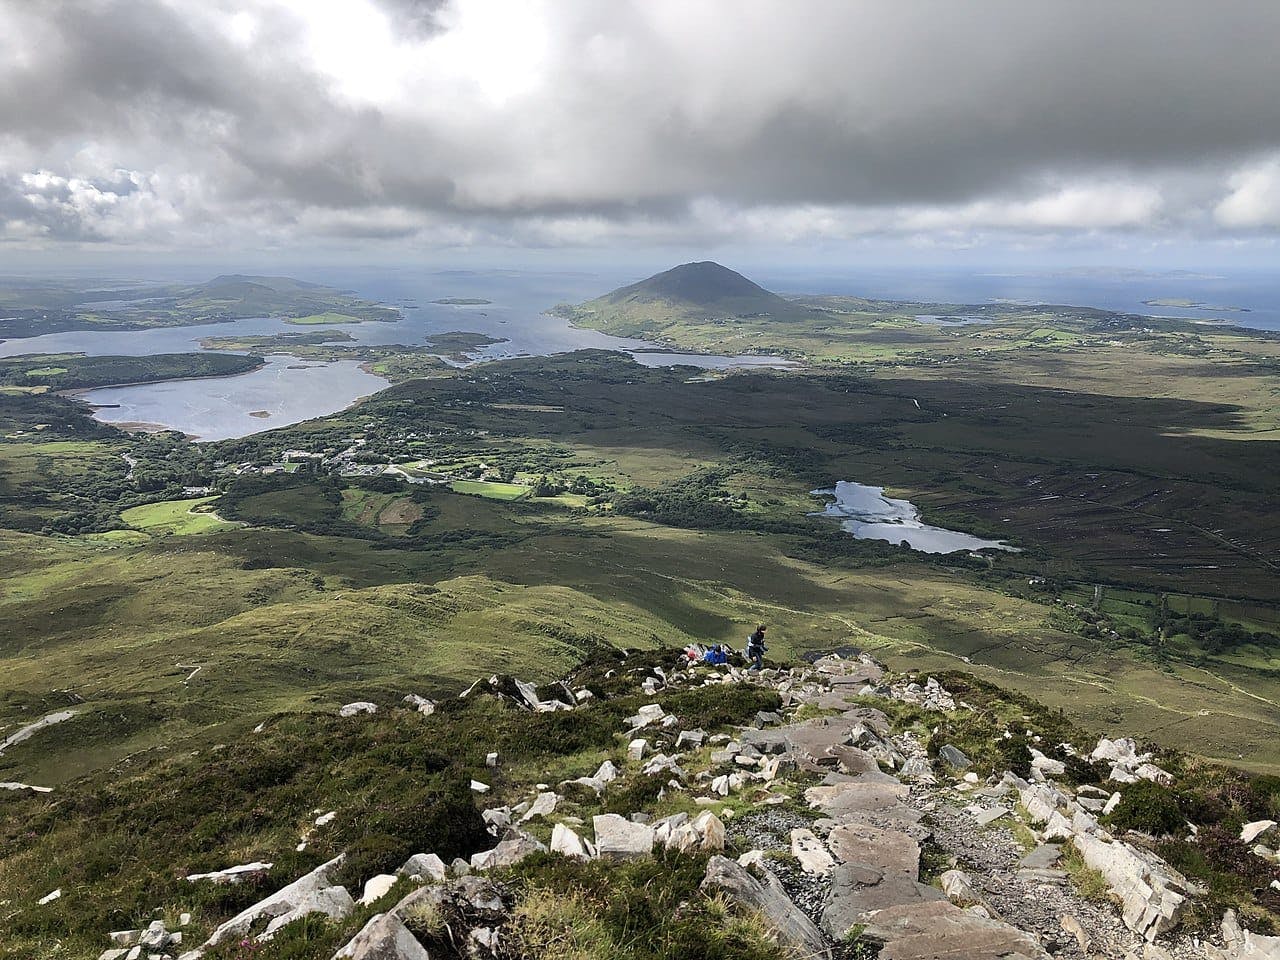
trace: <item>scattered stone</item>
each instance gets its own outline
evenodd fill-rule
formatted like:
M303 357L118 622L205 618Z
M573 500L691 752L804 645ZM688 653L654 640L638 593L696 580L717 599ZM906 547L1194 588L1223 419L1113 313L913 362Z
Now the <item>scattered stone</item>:
M678 750L686 744L696 747L701 747L705 741L706 735L704 731L700 729L682 731L678 736L674 747Z
M988 809L982 809L974 813L974 818L978 825L984 827L988 826L998 820L1009 815L1010 811L1002 807L995 807Z
M610 783L619 776L619 772L616 766L609 760L605 760L591 778L605 784Z
M648 741L642 738L638 738L630 741L627 752L628 759L635 761L640 761L643 757L648 748Z
M960 771L964 771L972 766L972 762L962 751L950 744L946 744L939 751L939 758L954 770Z
M1049 843L1040 845L1030 852L1019 861L1020 869L1037 870L1047 870L1053 868L1060 860L1062 853L1062 845Z
M473 871L482 872L489 870L510 867L536 852L544 852L548 849L540 842L525 835L520 835L514 838L502 841L494 848L473 855L470 860L470 866Z
M425 716L429 716L434 713L437 705L436 702L416 694L408 694L403 698L403 702L409 705Z
M273 919L292 911L315 892L331 887L329 876L345 858L341 855L321 865L265 899L247 908L217 927L203 945L193 952L196 957L200 956L203 950L232 939L245 937L255 923L263 919Z
M40 898L37 902L38 905L46 905L62 897L62 892L61 888L58 888Z
M480 794L484 794L490 791L491 787L487 784L473 779L470 782L470 789L474 792Z
M520 818L520 822L523 823L535 818L549 816L555 809L561 798L556 792L544 792L539 794L533 803Z
M490 768L496 768L498 764L498 760L499 756L498 752L490 752L486 754L486 766Z
M265 862L252 862L252 863L235 866L219 871L204 873L189 874L186 879L191 882L204 881L206 880L216 884L235 884L240 882L245 876L265 873L273 867L273 863Z
M953 869L947 871L940 875L939 880L943 891L949 900L959 906L965 906L980 903L981 899L973 888L969 877L963 870Z
M352 717L362 713L375 714L378 710L377 705L371 702L362 701L346 704L340 708L339 713L340 717Z

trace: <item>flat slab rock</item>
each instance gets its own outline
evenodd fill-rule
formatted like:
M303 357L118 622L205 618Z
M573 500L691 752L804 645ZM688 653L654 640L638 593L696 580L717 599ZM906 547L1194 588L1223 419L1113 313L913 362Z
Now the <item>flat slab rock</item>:
M1024 869L1035 870L1045 870L1055 867L1061 857L1063 847L1059 844L1041 844L1024 856L1019 862L1019 866Z
M1027 960L1047 960L1048 956L1035 937L1006 924L964 911L944 899L924 904L910 904L883 909L868 917L862 935L865 940L881 946L878 960Z
M899 875L914 880L919 876L920 845L908 834L894 830L885 830L865 824L836 826L827 837L827 847L837 861L876 871L883 875Z
M915 878L900 874L885 874L879 871L854 864L838 864L833 871L821 918L822 927L833 940L842 940L851 928L864 923L874 912L893 907L924 904L945 899L943 893L934 887L919 883Z

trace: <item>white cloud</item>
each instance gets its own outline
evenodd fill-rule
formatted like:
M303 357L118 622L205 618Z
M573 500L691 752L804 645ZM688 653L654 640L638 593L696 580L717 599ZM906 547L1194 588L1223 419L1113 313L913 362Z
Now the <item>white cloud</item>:
M1245 0L1226 11L1192 0L1097 10L1074 0L988 0L980 5L916 5L887 0L797 5L763 0L538 0L500 5L487 0L57 0L7 5L0 0L0 218L54 242L209 244L304 241L310 236L411 237L422 243L588 244L669 242L693 238L777 244L888 235L960 245L989 236L1256 231L1280 227L1280 160L1230 167L1240 156L1280 156L1280 102L1271 40L1280 30L1280 4Z
M1232 174L1227 182L1230 192L1215 208L1214 216L1221 225L1228 228L1253 228L1280 227L1280 155L1250 165Z

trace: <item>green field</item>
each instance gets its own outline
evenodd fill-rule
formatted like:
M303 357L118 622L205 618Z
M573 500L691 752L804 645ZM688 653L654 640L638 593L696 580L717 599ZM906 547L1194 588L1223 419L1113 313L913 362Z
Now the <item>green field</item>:
M153 503L124 510L121 515L122 520L131 527L158 536L180 536L202 534L232 528L238 525L222 520L211 508L201 509L217 500L216 496Z
M513 501L523 499L529 496L531 490L526 486L518 484L489 481L458 480L451 483L451 488L458 493L473 495L501 501Z

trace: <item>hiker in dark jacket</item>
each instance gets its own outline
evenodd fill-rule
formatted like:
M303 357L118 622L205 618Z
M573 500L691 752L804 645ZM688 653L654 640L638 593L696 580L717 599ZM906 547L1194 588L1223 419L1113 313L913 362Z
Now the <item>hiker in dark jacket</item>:
M765 637L766 629L765 625L758 625L755 631L749 635L746 651L746 658L752 662L749 670L760 671L763 667L763 657L766 650Z

